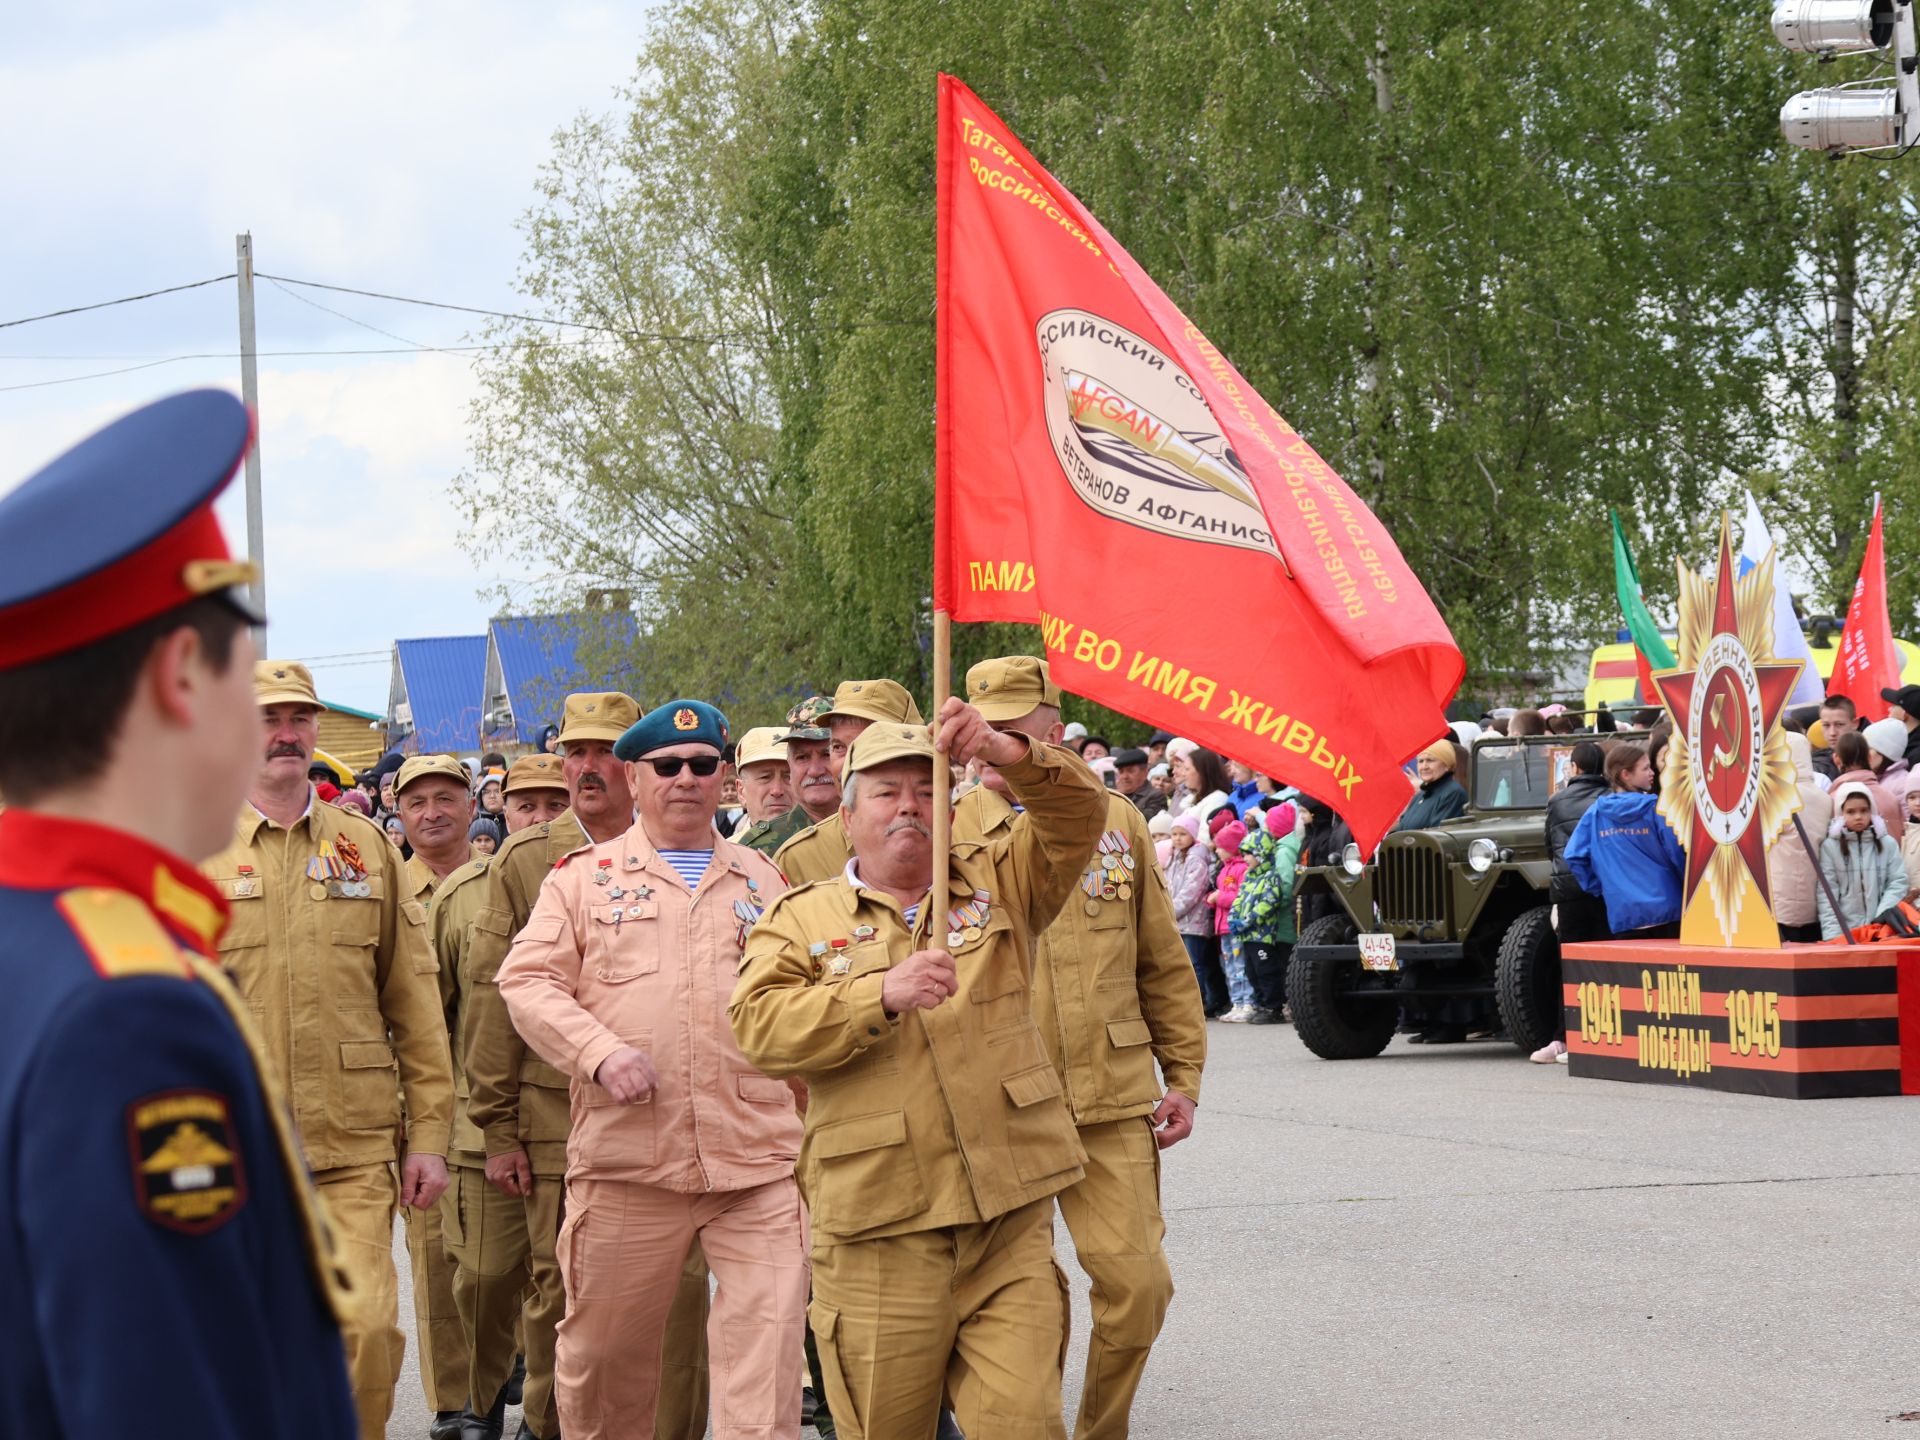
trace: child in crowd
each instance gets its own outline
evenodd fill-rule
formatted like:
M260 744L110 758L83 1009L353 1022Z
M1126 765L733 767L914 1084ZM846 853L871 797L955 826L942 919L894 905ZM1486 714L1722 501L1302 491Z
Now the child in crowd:
M1212 856L1199 815L1189 813L1172 822L1170 837L1171 856L1166 870L1176 925L1196 974L1207 1019L1217 1018L1229 1012L1230 1003L1225 976L1221 966L1212 899Z
M1889 836L1867 785L1855 780L1837 784L1832 793L1837 815L1821 848L1821 868L1840 910L1837 915L1824 890L1817 897L1823 938L1831 940L1870 921L1902 900L1910 888L1899 845Z
M492 857L504 838L500 824L488 816L482 814L471 822L469 832L471 852L474 858Z
M1283 1017L1285 971L1296 935L1293 900L1302 835L1295 806L1283 801L1264 810L1256 806L1248 811L1248 822L1252 827L1241 847L1250 864L1231 911L1230 924L1240 940L1254 994L1253 1008L1245 1020L1252 1025L1278 1023Z
M1250 1018L1254 1007L1254 991L1247 973L1240 937L1232 932L1230 921L1231 911L1250 864L1250 858L1240 852L1248 831L1244 823L1231 818L1231 811L1226 811L1230 819L1215 832L1214 844L1223 861L1208 898L1214 912L1214 930L1221 946L1221 961L1232 1007L1221 1019L1241 1024Z

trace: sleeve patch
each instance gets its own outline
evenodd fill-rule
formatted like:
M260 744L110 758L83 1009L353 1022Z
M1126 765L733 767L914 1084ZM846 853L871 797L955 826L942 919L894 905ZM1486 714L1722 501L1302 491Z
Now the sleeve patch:
M204 1235L222 1226L239 1212L247 1198L245 1172L226 1097L208 1090L171 1090L142 1097L127 1107L126 1115L135 1199L140 1210L156 1224L190 1235Z

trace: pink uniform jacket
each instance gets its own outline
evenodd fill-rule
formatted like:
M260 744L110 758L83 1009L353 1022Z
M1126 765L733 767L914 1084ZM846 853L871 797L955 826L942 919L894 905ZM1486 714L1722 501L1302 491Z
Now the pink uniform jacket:
M684 1193L747 1189L792 1174L803 1132L790 1087L755 1070L739 1051L726 1013L740 966L745 935L760 912L788 887L770 859L714 835L715 857L693 894L652 844L639 820L625 835L566 855L545 879L533 910L498 974L498 986L518 1032L540 1056L571 1077L572 1130L568 1144L568 1175L634 1181ZM592 1080L602 1062L626 1044L645 1052L659 1077L655 1091L638 1103L623 1106Z

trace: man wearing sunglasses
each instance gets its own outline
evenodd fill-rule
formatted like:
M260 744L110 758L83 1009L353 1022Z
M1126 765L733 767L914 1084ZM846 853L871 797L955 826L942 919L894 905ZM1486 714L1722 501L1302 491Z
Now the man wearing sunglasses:
M547 1062L572 1077L565 1220L558 1249L568 1301L554 1368L561 1429L570 1440L601 1440L648 1433L659 1384L662 1335L686 1257L697 1239L720 1282L712 1326L728 1343L711 1357L711 1406L717 1438L798 1436L801 1386L795 1365L808 1295L805 1226L793 1170L802 1134L793 1089L756 1071L739 1052L726 1012L748 932L786 886L771 860L720 837L714 827L728 728L722 712L699 701L677 699L643 716L617 742L639 817L622 835L574 851L548 876L497 980L515 1027Z
M633 824L633 798L625 764L613 753L616 742L641 716L635 700L620 692L584 692L567 696L557 742L569 806L561 816L516 830L494 858L483 882L487 894L467 934L460 991L466 997L457 1049L467 1063L468 1116L484 1137L486 1182L524 1205L533 1282L522 1313L527 1370L520 1440L549 1440L561 1432L553 1402L554 1339L567 1302L557 1255L570 1124L568 1077L525 1046L494 983L513 941L526 925L542 883L561 858L587 844L616 839ZM693 1254L667 1324L664 1367L654 1428L658 1440L698 1440L707 1427L706 1325L708 1278L704 1263ZM484 1302L497 1305L504 1290L516 1304L520 1287L493 1277ZM475 1404L484 1416L495 1379L474 1375ZM477 1321L476 1329L494 1330L498 1322L491 1315Z

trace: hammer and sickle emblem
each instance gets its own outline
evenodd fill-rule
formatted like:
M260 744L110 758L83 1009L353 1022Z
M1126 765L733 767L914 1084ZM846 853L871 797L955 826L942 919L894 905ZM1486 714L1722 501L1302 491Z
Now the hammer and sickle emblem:
M1723 690L1713 695L1709 714L1714 736L1714 745L1707 768L1707 777L1710 781L1716 772L1732 767L1738 759L1737 744L1725 724L1724 713L1726 694ZM1729 743L1723 745L1722 738Z

